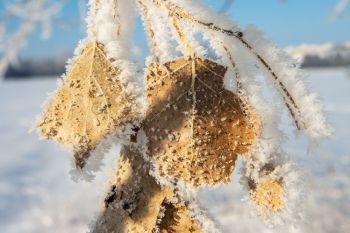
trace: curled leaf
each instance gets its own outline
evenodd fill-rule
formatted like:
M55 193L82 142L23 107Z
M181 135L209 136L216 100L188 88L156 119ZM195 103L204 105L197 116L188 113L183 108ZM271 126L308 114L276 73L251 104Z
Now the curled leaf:
M150 65L147 77L147 95L149 106L144 124L144 129L148 138L148 146L149 154L157 163L161 176L167 177L171 176L179 178L196 186L228 182L238 155L247 153L255 137L255 132L246 119L240 104L240 100L238 96L224 88L224 76L226 72L226 68L212 61L198 58L181 58L168 62L163 65L155 64Z
M103 45L97 42L92 42L87 44L68 72L50 103L38 126L39 131L44 138L52 138L61 143L72 146L77 167L84 168L85 162L103 137L114 132L126 122L131 121L130 106L131 99L125 93L120 83L117 78L119 71L106 56Z

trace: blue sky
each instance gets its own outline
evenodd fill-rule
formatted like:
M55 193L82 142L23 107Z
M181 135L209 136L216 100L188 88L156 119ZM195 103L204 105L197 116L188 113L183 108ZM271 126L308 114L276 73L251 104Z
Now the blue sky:
M258 28L266 33L267 37L274 41L278 45L282 47L304 43L317 43L334 42L338 43L350 40L350 16L342 18L334 22L329 22L329 15L337 0L235 0L234 3L227 13L236 21L240 23L243 27L249 24L255 24ZM20 51L20 56L24 57L41 56L48 56L64 54L70 54L79 40L84 37L85 33L78 25L67 28L61 26L54 26L52 37L48 40L42 40L40 36L40 30L36 30L30 37L26 47ZM60 22L63 18L67 22L79 20L78 8L76 0L66 0L67 4L58 17ZM137 45L143 48L147 46L140 22L138 21L134 38ZM215 9L219 9L224 0L205 0Z

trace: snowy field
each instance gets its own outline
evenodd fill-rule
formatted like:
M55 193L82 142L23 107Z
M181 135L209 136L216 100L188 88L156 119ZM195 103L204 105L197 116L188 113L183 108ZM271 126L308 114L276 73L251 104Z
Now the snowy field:
M111 165L105 167L103 173L99 173L93 183L75 183L70 180L69 171L71 167L70 155L53 143L38 140L38 136L34 133L28 133L36 115L41 112L40 106L45 99L47 93L55 89L56 83L53 79L33 79L26 81L6 81L0 84L0 233L78 233L87 231L89 222L98 210L100 201L99 194L104 192L104 186L113 165L113 161L118 152L118 148L114 148L107 157L106 163ZM303 137L296 138L292 133L292 129L288 127L290 140L284 147L308 174L305 178L308 187L305 208L307 219L296 228L287 225L280 228L270 229L258 218L251 214L250 210L241 199L245 197L237 181L237 174L233 174L231 185L212 190L203 190L200 194L202 202L216 219L225 233L297 232L308 233L350 233L350 77L345 70L334 69L332 70L308 70L311 89L320 93L329 114L329 118L336 131L336 135L332 138L313 148L309 148Z

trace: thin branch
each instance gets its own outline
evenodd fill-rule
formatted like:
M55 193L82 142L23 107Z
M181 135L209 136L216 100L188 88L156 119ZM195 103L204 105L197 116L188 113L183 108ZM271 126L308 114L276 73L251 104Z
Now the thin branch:
M228 29L222 28L210 22L206 22L198 19L186 11L182 8L170 2L165 2L158 0L152 0L154 4L155 4L164 8L169 12L169 15L178 18L178 19L190 21L211 30L222 33L230 37L233 37L239 41L248 49L254 54L257 59L262 65L270 74L273 78L276 84L279 88L283 97L285 104L294 120L296 126L299 131L303 123L299 121L299 117L301 116L300 109L297 105L295 101L284 85L268 63L261 55L257 53L254 49L243 37L243 33L240 31L235 31Z
M65 0L62 0L53 2L49 0L30 0L26 1L18 0L20 1L15 1L5 6L0 27L0 42L1 46L0 51L0 77L2 77L10 64L15 62L19 49L23 47L30 33L35 29L38 22L42 24L43 32L43 37L46 38L50 35L51 29L51 18L59 12ZM7 38L7 26L13 22L11 21L17 19L21 19L17 30Z
M331 14L330 19L333 21L340 17L344 12L346 9L350 4L350 0L339 0L337 4L333 10Z
M155 57L157 63L159 63L160 59L158 55L157 47L158 47L155 37L155 33L154 26L153 26L151 18L150 18L148 10L144 2L144 0L138 0L139 5L142 10L143 16L142 14L144 21L146 30L149 37L152 43L152 48L151 48L153 56Z

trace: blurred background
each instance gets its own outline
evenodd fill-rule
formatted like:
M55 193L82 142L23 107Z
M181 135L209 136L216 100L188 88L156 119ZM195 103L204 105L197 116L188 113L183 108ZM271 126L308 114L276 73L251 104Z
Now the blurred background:
M42 111L41 107L48 94L56 89L56 80L64 73L66 60L71 57L79 40L85 37L85 20L87 8L85 0L0 0L0 217L0 233L27 233L86 232L91 221L99 209L100 195L106 191L105 183L112 171L119 149L116 145L106 156L104 168L92 183L73 183L69 174L72 164L69 153L52 142L40 141L37 134L30 131L37 115ZM261 232L346 233L350 231L350 146L348 142L350 135L350 0L310 0L306 1L288 0L204 0L213 10L227 14L243 27L253 23L279 46L301 62L306 74L306 81L311 91L318 92L323 100L330 121L336 131L333 137L314 146L308 146L307 140L302 136L295 136L289 119L285 115L283 120L285 129L290 140L284 146L286 150L305 172L305 178L308 188L304 207L306 215L305 221L294 226L289 223L271 230L262 220L255 216L242 200L246 197L238 182L239 175L235 171L230 185L212 190L201 190L200 195L201 202L214 217L225 232ZM133 59L142 66L145 58L149 53L141 22L137 18L134 35Z

